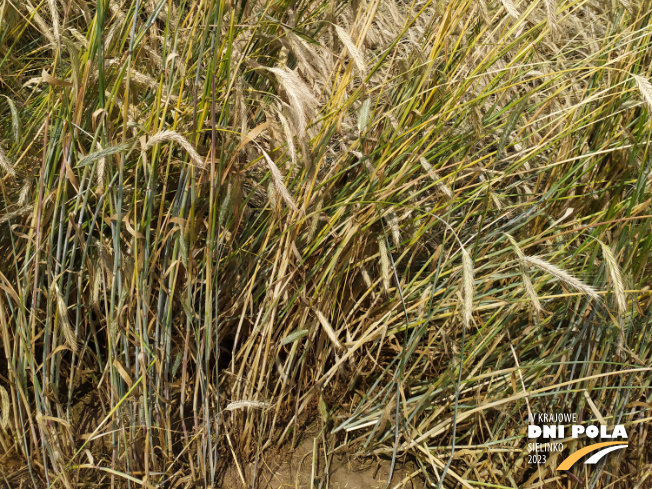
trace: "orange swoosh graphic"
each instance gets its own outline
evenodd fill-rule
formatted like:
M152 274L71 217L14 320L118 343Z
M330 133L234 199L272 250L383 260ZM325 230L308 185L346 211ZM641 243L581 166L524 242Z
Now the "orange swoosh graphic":
M590 445L581 449L573 453L568 457L558 466L556 470L568 470L581 458L587 454L602 448L614 445L622 445L627 442L621 441L616 441L614 442L604 442Z

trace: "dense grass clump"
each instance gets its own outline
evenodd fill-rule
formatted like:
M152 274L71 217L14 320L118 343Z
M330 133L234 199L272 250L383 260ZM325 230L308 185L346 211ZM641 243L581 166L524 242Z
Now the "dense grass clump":
M313 464L341 452L380 457L395 467L409 462L413 477L432 487L646 487L650 482L651 337L652 231L652 3L648 0L372 0L332 1L98 0L0 0L0 397L0 473L8 486L218 487L226 467L253 463L247 484L255 488L258 466L270 450L288 451L317 424ZM572 412L584 421L626 424L629 434L627 455L614 454L599 466L577 465L570 476L555 471L559 455L538 467L527 464L527 412ZM407 482L393 476L390 488ZM587 441L568 442L574 450Z

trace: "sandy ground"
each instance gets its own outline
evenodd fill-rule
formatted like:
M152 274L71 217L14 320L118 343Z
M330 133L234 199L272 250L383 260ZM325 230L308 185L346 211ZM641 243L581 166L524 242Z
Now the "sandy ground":
M367 489L383 489L387 487L390 465L390 461L358 460L346 454L335 454L330 459L327 471L323 449L319 447L318 460L312 485L313 440L309 438L301 442L294 451L272 453L266 456L259 462L256 489ZM228 469L221 484L222 489L251 489L255 464L251 463L240 467L240 472L234 465ZM391 484L391 488L418 489L424 487L423 481L418 478L410 478L410 472L398 462Z

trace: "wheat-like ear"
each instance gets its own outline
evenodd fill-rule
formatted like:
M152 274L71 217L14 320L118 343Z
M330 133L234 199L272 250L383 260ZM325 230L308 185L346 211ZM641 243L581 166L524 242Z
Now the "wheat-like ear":
M5 99L6 99L9 106L12 117L12 125L13 135L16 142L20 139L20 120L17 108L12 99L8 95L4 95Z
M29 197L31 192L32 186L30 181L27 181L23 186L20 191L19 196L17 203L17 205L22 207L26 205L28 197Z
M518 19L520 15L518 10L512 0L501 0L501 2L509 15L516 19Z
M362 78L365 78L366 74L366 68L363 55L352 40L348 33L342 28L338 25L334 25L338 36L347 49L350 56L360 73Z
M521 275L524 285L527 294L533 306L537 313L539 313L543 310L533 285L528 275L523 270Z
M277 110L277 114L281 123L282 128L285 136L288 149L291 159L293 167L295 165L297 161L293 135L288 121L284 115L283 115L281 110Z
M584 283L558 267L536 256L525 256L524 261L528 264L533 266L555 277L567 285L589 296L595 300L600 300L600 296L594 288Z
M542 311L541 305L535 290L531 281L524 268L525 262L525 256L515 239L509 233L504 233L510 242L519 260L521 271L521 275L526 292L535 309L538 313Z
M204 162L196 150L188 140L175 131L171 130L166 130L158 133L151 137L147 143L146 149L150 148L159 142L172 141L178 143L189 155L191 159L197 166L202 167L204 166Z
M388 292L390 288L390 261L387 246L383 235L378 235L377 238L380 258L381 272L383 284L385 291Z
M652 109L652 85L647 78L636 75L632 75L637 83L638 88L643 98L647 104L651 111Z
M6 429L9 423L10 411L10 405L9 396L5 388L0 384L0 407L1 413L0 422L0 426L2 429Z
M453 195L451 190L442 180L439 174L433 169L431 164L423 157L420 158L420 163L430 178L436 183L438 188L441 193L445 195L448 199L452 199Z
M627 304L624 284L618 264L614 255L610 247L604 243L600 241L600 243L607 267L610 275L619 312L622 314L626 313Z
M390 209L387 216L387 221L391 231L394 244L397 248L399 246L401 241L398 217L393 209Z
M49 9L51 13L54 37L58 44L60 40L60 24L58 8L55 0L48 0Z
M15 171L13 167L6 156L1 146L0 149L0 168L1 168L8 174L12 176L16 175Z
M236 401L232 401L226 406L225 410L230 411L241 409L247 409L251 408L256 409L264 409L270 407L269 403L261 401L245 400L240 400Z
M422 318L425 312L425 308L428 303L431 292L430 288L426 287L421 294L419 298L417 312L417 318Z
M295 71L284 68L267 68L270 72L274 73L288 96L291 105L296 116L296 129L302 138L305 134L305 130L308 124L308 120L311 115L310 113L318 106L318 102L310 90Z
M341 349L342 346L338 339L336 334L329 322L322 312L317 309L314 309L316 315L318 319L324 330L333 344L337 349Z
M146 86L154 90L158 90L159 84L157 80L146 74L132 68L129 72L129 79L135 83L141 85ZM178 97L175 95L169 95L164 85L162 88L162 96L164 100L170 99L169 100L174 103L178 103ZM120 60L113 59L111 60L107 60L107 65L115 67L119 69L123 65Z
M362 264L361 267L361 274L366 286L370 289L372 287L372 283L371 278L364 264Z
M34 209L34 206L31 204L20 208L1 217L0 218L0 224L3 224L8 221L15 218L15 217L22 216L30 212Z
M0 425L4 431L9 425L9 411L10 407L9 400L9 395L4 387L0 385L0 408L2 411L2 415L0 418Z
M66 344L75 354L77 351L77 341L69 320L67 307L58 286L54 283L54 290L60 319L59 322L59 326L64 338Z
M548 26L551 33L555 34L559 30L559 26L557 22L556 7L556 0L544 0L547 16L548 22Z
M55 46L57 45L57 41L53 35L51 30L43 18L29 0L20 3L25 6L30 13L34 21L38 27L41 33L49 42L51 44Z
M358 117L358 129L359 133L363 133L368 126L371 114L370 112L371 108L371 102L369 98L366 98L363 103L360 109Z
M465 248L461 248L462 258L463 286L463 292L464 306L463 317L464 325L468 327L472 318L473 302L474 276L474 271L473 262Z
M107 158L105 157L100 157L98 160L96 175L98 188L100 189L104 189L106 172ZM98 153L102 154L103 149L100 143L96 142L99 149Z
M95 305L99 304L99 295L101 283L101 275L102 271L100 267L96 267L94 274L93 283L91 298L92 304Z
M277 205L277 201L276 196L277 192L274 184L273 179L268 182L267 192L270 203L271 209L275 209Z
M503 233L507 238L512 246L520 261L524 261L525 260L525 256L524 254L515 240L511 235L507 233Z
M283 181L283 177L280 171L276 165L269 156L265 150L260 147L259 148L263 154L272 175L272 180L277 193L280 195L289 207L298 212L299 210L292 198Z

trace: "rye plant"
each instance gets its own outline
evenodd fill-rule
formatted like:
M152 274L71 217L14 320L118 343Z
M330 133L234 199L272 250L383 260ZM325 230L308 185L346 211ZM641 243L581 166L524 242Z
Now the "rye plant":
M219 487L226 467L254 464L246 484L254 488L266 453L289 451L316 425L315 454L347 453L380 458L391 465L391 488L409 482L392 474L408 462L413 480L436 487L646 487L650 480L652 178L651 138L652 90L652 3L648 0L238 0L0 0L0 473L9 487ZM538 468L527 464L527 413L547 411L575 412L585 419L628 426L628 457L614 455L597 468L578 465L571 476L555 473L555 459Z

